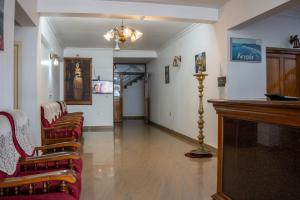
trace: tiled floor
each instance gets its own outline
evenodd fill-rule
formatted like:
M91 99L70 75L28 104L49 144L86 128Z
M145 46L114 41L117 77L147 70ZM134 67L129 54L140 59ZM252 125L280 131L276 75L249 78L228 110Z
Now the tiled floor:
M83 180L81 200L85 200L211 200L210 196L216 191L216 158L194 159L186 158L183 154L196 147L193 145L165 133L155 127L144 125L143 121L125 121L123 125L115 127L115 133L111 132L84 132L83 156L84 166L82 177Z

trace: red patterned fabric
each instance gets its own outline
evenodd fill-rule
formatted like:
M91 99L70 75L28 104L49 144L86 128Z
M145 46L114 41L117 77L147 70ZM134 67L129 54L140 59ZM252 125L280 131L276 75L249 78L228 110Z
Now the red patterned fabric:
M48 194L30 195L21 195L17 196L1 197L0 199L7 200L76 200L76 198L68 194L62 193L50 193Z
M42 125L44 128L48 128L52 127L56 123L61 121L64 122L64 117L67 113L63 111L61 110L63 110L62 106L60 102L52 102L54 103L46 104L41 106L41 121ZM83 118L81 118L79 123L75 128L73 131L71 128L65 128L57 130L47 131L45 131L45 137L48 139L64 138L69 137L74 137L78 140L81 136L82 134L83 122ZM58 108L59 110L56 109ZM45 116L47 115L48 117Z
M76 126L73 132L72 130L66 128L66 129L55 130L51 131L45 133L46 138L50 139L61 138L74 136L77 140L78 139L81 137L81 128L80 126Z

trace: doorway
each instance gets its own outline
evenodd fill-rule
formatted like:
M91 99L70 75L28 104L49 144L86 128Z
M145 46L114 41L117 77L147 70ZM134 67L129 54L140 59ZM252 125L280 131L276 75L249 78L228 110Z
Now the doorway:
M127 120L138 120L136 119L144 120L148 120L148 91L148 82L146 68L146 64L115 64L114 67L114 123L122 123L124 119Z
M21 109L21 48L21 43L19 42L15 42L14 47L14 109Z

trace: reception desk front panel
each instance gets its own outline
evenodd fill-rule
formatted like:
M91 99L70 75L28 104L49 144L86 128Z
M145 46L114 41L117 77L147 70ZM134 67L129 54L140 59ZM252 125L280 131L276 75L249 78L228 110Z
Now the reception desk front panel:
M215 200L300 200L300 194L300 102L287 102L259 100L254 101L240 100L211 100L208 102L213 103L218 115L218 169L217 192L211 197Z
M296 128L248 121L229 118L224 118L223 159L223 193L235 200L274 200L278 199L291 200L295 200L300 198L300 159L299 155L300 149L300 130Z

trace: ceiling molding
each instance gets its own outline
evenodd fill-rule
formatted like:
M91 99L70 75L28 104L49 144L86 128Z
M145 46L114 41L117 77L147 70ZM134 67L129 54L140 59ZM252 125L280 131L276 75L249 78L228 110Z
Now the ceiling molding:
M49 18L45 18L45 22L48 24L49 28L54 36L55 36L55 38L57 42L61 48L62 50L66 47L65 46L64 42L60 39L59 35L55 26Z
M102 17L121 16L141 18L145 20L165 20L184 21L197 22L210 23L214 23L218 20L219 14L219 10L216 8L199 7L176 5L157 4L151 3L122 2L114 1L106 1L84 0L39 0L37 9L40 14L44 16L62 16L69 15L78 16L82 17L82 15L89 16L89 15Z
M203 24L192 24L180 32L175 35L175 36L171 38L160 46L156 51L159 53L160 52L166 48L171 44L178 40L187 34L191 32L202 25Z

